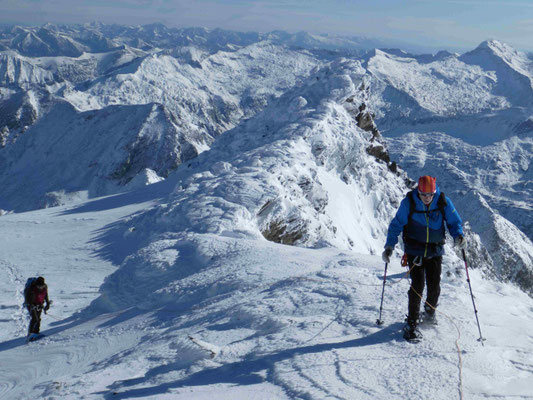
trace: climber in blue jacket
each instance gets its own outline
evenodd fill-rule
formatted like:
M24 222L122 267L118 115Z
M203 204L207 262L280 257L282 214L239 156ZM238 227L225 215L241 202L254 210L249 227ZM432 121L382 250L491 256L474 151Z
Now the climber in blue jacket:
M402 201L396 214L389 226L385 248L381 258L388 264L394 248L398 241L398 236L402 233L404 248L410 270L411 284L408 294L409 301L407 323L409 334L413 337L420 333L416 329L418 324L421 298L426 282L427 292L424 308L426 319L434 320L440 292L441 265L444 252L445 234L445 224L454 240L454 244L461 248L465 245L462 226L462 221L451 200L441 192L436 183L436 178L429 176L423 176L419 179L417 188L407 194Z

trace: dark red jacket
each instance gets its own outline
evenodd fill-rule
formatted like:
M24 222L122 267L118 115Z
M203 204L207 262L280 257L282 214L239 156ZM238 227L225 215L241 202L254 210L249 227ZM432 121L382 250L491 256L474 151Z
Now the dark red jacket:
M25 300L26 304L31 305L43 305L45 301L48 305L49 301L46 283L43 287L39 287L33 284L28 291L27 296Z

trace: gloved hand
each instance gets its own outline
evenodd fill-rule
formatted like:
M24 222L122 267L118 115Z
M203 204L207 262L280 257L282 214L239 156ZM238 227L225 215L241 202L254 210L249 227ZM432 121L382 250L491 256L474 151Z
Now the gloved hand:
M462 249L465 247L466 243L466 241L462 235L458 235L458 236L454 238L454 245L460 249Z
M49 310L51 302L48 302L44 308L44 312L46 315L48 310Z
M393 248L389 246L386 246L385 249L382 254L382 258L385 263L390 263L390 258L393 252Z

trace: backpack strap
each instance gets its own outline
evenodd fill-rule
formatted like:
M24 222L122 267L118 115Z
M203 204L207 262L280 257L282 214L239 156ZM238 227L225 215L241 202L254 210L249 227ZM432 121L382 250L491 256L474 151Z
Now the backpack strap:
M411 219L416 207L414 197L413 199L414 193L414 191L411 191L407 193L407 197L409 201L410 206L409 210L408 219L409 221Z
M441 192L437 201L437 206L442 215L444 221L446 219L445 216L445 209L447 205L446 197L444 193L445 192Z

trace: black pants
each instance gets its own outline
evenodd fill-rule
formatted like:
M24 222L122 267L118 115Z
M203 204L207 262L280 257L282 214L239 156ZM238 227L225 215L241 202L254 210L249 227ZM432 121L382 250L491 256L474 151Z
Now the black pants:
M29 326L29 330L28 334L36 333L37 335L40 331L41 313L43 309L41 305L28 305L27 308L31 318Z
M408 298L409 302L408 309L408 319L412 321L418 320L420 311L421 297L423 294L425 284L427 284L427 291L426 300L431 306L436 308L440 294L440 288L442 256L430 258L422 258L422 264L413 267L413 262L421 259L415 260L415 256L408 256L409 269L412 267L410 274L411 280L411 286L408 292Z

